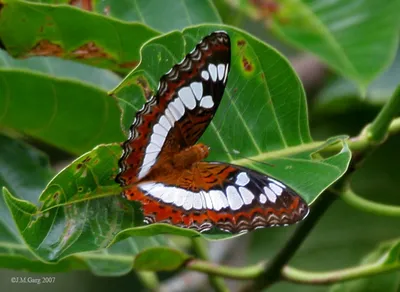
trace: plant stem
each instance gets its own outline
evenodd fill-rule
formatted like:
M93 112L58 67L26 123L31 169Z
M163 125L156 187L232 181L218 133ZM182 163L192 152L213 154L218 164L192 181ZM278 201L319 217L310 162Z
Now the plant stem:
M228 278L239 280L248 280L253 279L262 273L266 263L260 263L252 266L242 267L232 267L223 265L219 265L215 264L202 260L194 259L187 264L187 269L205 273L223 277Z
M400 269L400 263L397 262L391 265L387 265L383 266L379 263L369 264L359 266L335 271L327 272L316 272L304 271L300 270L290 267L285 267L282 271L282 276L286 281L303 284L312 285L325 285L333 283L346 281L375 275L383 273Z
M254 283L249 286L247 286L241 291L262 291L264 288L273 284L279 280L281 276L281 270L293 256L322 216L335 200L337 196L331 192L327 192L322 196L313 204L311 213L300 225L295 231L291 238L287 241L286 245L282 248L272 261L268 264L261 274L258 275Z
M373 202L363 198L359 196L352 191L349 186L346 190L339 195L345 202L353 207L361 210L367 212L372 213L376 215L396 217L400 217L400 206L392 206L384 204Z
M159 285L159 282L156 273L152 272L144 271L139 271L135 273L137 274L137 275L144 287L151 291L156 291Z
M376 144L382 143L386 138L388 134L389 127L395 115L400 114L400 86L398 86L392 96L387 103L386 103L377 116L367 129L367 136L370 141Z
M208 259L207 250L205 245L204 240L199 237L196 237L192 238L192 246L197 256L201 259L205 261L209 260ZM223 279L215 276L213 275L209 275L209 281L211 286L218 292L228 292L229 290L225 284Z

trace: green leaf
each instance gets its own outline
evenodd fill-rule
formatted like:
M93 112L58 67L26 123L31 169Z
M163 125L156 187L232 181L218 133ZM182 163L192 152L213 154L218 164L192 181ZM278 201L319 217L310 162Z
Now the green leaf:
M88 150L101 143L107 143L124 140L119 125L120 110L115 100L103 91L84 84L67 80L52 78L39 74L13 70L0 69L0 94L0 124L4 127L18 131L58 147L69 152L78 154ZM23 79L23 86L20 85Z
M0 16L0 40L10 54L15 57L44 56L55 56L78 61L88 64L121 72L128 72L139 63L139 50L142 44L159 33L143 24L123 22L96 14L86 12L70 6L42 4L11 0L3 0Z
M364 278L347 282L335 284L330 290L332 292L342 292L349 291L353 292L384 291L391 292L389 291L397 292L400 286L400 270L388 273ZM400 241L381 244L378 248L370 253L362 260L361 265L373 264L378 269L384 270L389 269L393 266L397 266L400 267Z
M313 142L309 134L305 98L301 83L287 61L272 48L245 33L229 27L222 27L229 32L232 40L232 67L225 96L212 124L201 140L211 146L211 159L245 165L283 180L296 190L310 203L345 172L350 158L350 152L342 136L330 139L325 142ZM101 145L79 158L57 175L48 185L40 197L39 207L28 202L16 199L9 194L5 194L6 201L22 235L30 247L43 259L53 261L74 253L106 247L130 236L147 236L168 233L190 236L198 235L195 231L162 224L142 225L142 216L138 202L129 202L119 197L120 189L114 182L121 150L120 145ZM174 32L151 41L142 48L142 62L112 94L120 99L122 104L127 104L124 120L125 126L133 120L133 111L144 103L144 97L157 87L156 80L174 64L180 61L186 52L190 51L199 40L211 31L222 28L211 26L200 26L186 30L182 33ZM324 147L341 142L341 151L325 158L318 154ZM201 234L207 238L223 238L231 235L216 231L210 234Z
M79 3L75 4L71 4L86 10L96 12L103 15L131 22L140 22L161 32L166 32L174 30L182 29L188 26L204 23L220 23L221 20L211 0L187 0L183 1L169 0L134 0L136 1L124 0L117 1L109 0L104 0L100 1L92 1L88 4ZM30 2L54 4L68 4L72 1L64 0L30 0ZM170 17L175 14L178 17Z
M260 6L239 0L234 0L233 4L255 17L266 19L269 28L284 40L299 48L313 53L331 67L346 77L357 83L363 93L368 84L386 68L390 65L395 55L398 42L400 0L386 0L383 6L379 1L371 0L349 1L345 0L327 1L323 0L311 1L303 1L283 0L276 3L272 1L270 5Z
M190 256L182 252L175 249L168 248L162 247L154 247L156 248L147 249L137 255L134 262L134 268L138 270L157 271L172 271L177 269L183 265L190 257Z
M38 196L52 175L47 158L44 154L25 144L19 141L0 135L0 188L6 187L18 193L26 200L37 201ZM60 271L86 269L85 263L78 259L69 258L56 264L50 265L44 263L33 255L23 241L4 201L1 195L0 200L0 268L40 272L56 272Z
M391 96L400 82L398 76L400 76L400 52L399 50L394 62L389 69L385 71L382 75L370 84L364 97L360 96L359 92L352 82L343 78L338 78L322 90L317 97L314 110L316 114L341 114L346 111L358 110L363 107L381 107Z
M199 1L195 0L175 1L177 0L165 0L161 1L157 0L118 1L109 0L103 1L96 1L93 10L99 13L108 15L126 21L137 21L147 25L159 31L164 32L183 29L188 26L204 23L220 23L221 21L212 1L208 0Z
M5 69L27 70L46 74L53 77L59 77L78 80L78 81L85 82L98 87L104 90L112 90L122 79L116 74L110 71L71 61L52 57L33 57L21 60L12 58L4 51L0 49L0 68ZM34 90L31 94L35 94Z

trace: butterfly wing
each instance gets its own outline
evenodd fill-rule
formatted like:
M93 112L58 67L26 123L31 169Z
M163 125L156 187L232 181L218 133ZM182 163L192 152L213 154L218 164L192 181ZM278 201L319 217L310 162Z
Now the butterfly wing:
M222 230L234 233L243 232L259 228L293 224L305 218L309 211L307 203L291 188L279 181L271 177L247 168L218 162L200 162L193 165L193 167L179 174L173 172L168 176L160 177L155 180L141 183L125 192L126 198L141 201L146 223L167 223L182 227L188 227L202 232L210 229L215 226Z
M212 33L203 39L180 63L176 65L167 73L161 77L157 93L151 97L141 110L136 114L136 118L131 126L129 139L123 145L123 154L119 162L120 171L115 180L123 186L130 185L146 176L161 156L167 156L171 153L177 153L181 150L196 143L211 121L221 101L229 72L231 55L229 35L222 31Z

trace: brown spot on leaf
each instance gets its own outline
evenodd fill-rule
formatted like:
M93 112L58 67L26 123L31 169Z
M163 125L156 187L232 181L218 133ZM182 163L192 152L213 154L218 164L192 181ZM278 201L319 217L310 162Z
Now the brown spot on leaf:
M70 0L69 3L70 5L83 9L83 10L92 11L93 9L92 1L90 0Z
M119 64L119 67L124 68L131 69L135 68L138 64L138 62L136 61L129 61L131 62L126 62Z
M246 41L242 39L237 41L237 45L240 47L242 47L246 45Z
M79 59L83 59L102 58L110 58L110 56L104 52L104 50L96 45L95 43L91 41L81 46L72 52L72 55Z
M274 0L250 0L250 3L254 6L258 8L257 11L261 17L267 17L278 12L280 5Z
M138 77L136 81L137 85L139 85L142 89L144 93L146 100L148 100L152 95L152 91L146 79L142 77Z
M47 40L40 40L30 51L27 55L34 56L55 56L59 57L63 55L63 50L60 45L54 44Z
M84 164L80 163L76 166L77 171L78 170L82 167L82 165Z
M89 157L87 157L82 161L85 163L89 162L91 159L91 157L87 156Z
M244 55L242 58L242 63L245 70L246 71L253 71L253 66Z

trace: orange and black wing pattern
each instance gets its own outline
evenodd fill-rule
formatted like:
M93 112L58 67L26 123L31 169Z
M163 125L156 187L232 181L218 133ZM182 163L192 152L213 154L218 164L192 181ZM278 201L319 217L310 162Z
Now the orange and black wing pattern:
M119 162L120 171L115 180L123 186L130 185L146 176L162 155L169 155L180 151L196 143L211 121L219 105L223 95L230 67L231 54L229 37L227 33L221 31L212 33L204 38L180 63L176 65L167 73L161 77L157 91L136 115L135 119L130 128L130 134L128 139L123 145L123 154Z
M144 202L143 209L146 223L167 223L182 227L191 228L201 232L209 230L215 227L231 233L241 233L259 228L291 225L301 220L310 212L307 203L291 188L279 181L271 177L247 168L218 162L199 162L190 169L184 171L178 175L172 173L168 176L161 177L156 180L139 183L134 190L128 191L127 195Z
M293 190L280 181L251 169L219 162L204 162L210 148L202 144L195 144L204 132L214 116L222 98L228 77L231 55L230 39L227 33L220 31L206 36L184 59L161 78L158 91L137 114L131 127L129 139L122 145L123 153L119 163L120 171L116 178L123 190L123 196L127 199L141 202L145 222L149 224L160 222L197 230L201 232L209 230L215 227L227 232L238 233L264 227L280 226L292 224L301 220L308 214L309 208L305 201Z

